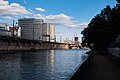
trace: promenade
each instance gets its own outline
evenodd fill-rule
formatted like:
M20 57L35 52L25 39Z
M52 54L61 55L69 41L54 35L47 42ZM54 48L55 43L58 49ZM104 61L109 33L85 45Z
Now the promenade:
M104 56L99 54L94 54L94 56L93 60L90 65L82 80L120 80L120 66L117 65L112 62L111 60Z

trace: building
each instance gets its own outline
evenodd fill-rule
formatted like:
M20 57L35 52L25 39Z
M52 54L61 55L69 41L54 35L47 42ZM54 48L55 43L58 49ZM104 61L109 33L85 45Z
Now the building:
M0 36L8 36L12 37L12 33L13 34L11 31L0 29Z
M54 42L55 40L55 26L51 24L50 25L50 42Z
M21 37L21 27L18 27L18 23L14 24L14 26L9 27L9 31L13 32L13 36L16 37Z
M45 22L41 19L29 18L22 18L24 19L19 19L18 22L18 26L21 27L21 38L26 39L33 40L37 40L42 41L43 36L42 35L43 23Z
M43 26L43 34L42 32L43 36L43 41L47 41L54 42L55 40L55 26L49 23L44 23Z
M0 23L0 36L12 36L12 32L8 30L8 28L7 23Z
M0 23L0 29L8 30L8 26L7 23Z
M50 26L49 25L51 24L45 23L43 25L43 41L50 41Z
M62 43L73 44L73 41L68 39L68 38L62 41L64 42Z

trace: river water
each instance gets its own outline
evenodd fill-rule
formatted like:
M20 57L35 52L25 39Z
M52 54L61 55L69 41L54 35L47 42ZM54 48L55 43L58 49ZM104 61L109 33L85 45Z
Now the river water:
M76 50L45 50L30 52L22 52L6 54L0 54L0 80L63 80L67 79L78 66L79 65L83 62L88 55L84 53L90 50L88 49L78 49Z

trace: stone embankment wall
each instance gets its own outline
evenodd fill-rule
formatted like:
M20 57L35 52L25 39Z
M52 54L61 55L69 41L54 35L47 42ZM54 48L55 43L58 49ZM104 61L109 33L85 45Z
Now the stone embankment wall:
M60 43L50 42L42 42L31 40L27 40L15 38L2 38L4 39L0 39L0 51L9 51L13 50L11 51L24 50L33 50L48 49L69 49L69 45L64 43Z

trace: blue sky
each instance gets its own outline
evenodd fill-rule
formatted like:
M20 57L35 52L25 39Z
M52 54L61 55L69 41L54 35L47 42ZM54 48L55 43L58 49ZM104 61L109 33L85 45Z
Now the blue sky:
M67 38L72 39L74 36L75 35L79 37L83 36L79 33L81 33L81 30L83 30L94 16L100 12L106 5L110 5L111 7L115 6L116 2L115 0L4 0L6 1L0 0L0 22L6 22L10 24L14 18L17 22L17 19L25 17L33 17L43 19L46 21L44 22L49 22L56 25L56 30L58 38L59 38L60 34L63 38L63 39Z

